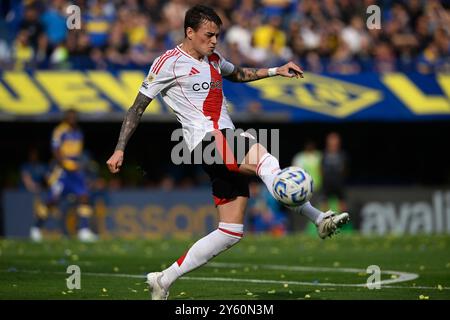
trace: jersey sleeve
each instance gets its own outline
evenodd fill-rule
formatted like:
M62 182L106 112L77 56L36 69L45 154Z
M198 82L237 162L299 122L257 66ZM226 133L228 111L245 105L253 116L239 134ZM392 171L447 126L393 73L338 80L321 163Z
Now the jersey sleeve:
M215 52L219 57L219 67L221 71L221 74L224 76L230 75L234 70L235 66L230 62L225 59L220 53L216 52Z
M160 57L154 61L150 69L139 90L143 94L152 99L153 99L162 91L172 86L175 82L175 78L174 74L172 70L173 65L173 61L169 61L172 59L165 59Z

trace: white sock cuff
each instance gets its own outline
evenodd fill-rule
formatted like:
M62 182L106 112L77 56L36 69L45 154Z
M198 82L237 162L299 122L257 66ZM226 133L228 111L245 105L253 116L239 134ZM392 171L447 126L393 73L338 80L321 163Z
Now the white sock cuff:
M263 155L260 159L259 163L257 165L256 170L256 174L259 175L259 170L264 161L266 161L269 156L270 158L271 154L269 153L267 153Z
M219 222L218 230L227 235L230 236L241 239L243 236L244 225L243 224L239 224L229 223Z
M267 153L261 157L259 162L256 168L256 173L258 176L270 174L275 174L277 170L278 171L280 170L279 163L278 159L269 153ZM269 172L262 172L263 167L264 168L268 168L265 171L269 168Z

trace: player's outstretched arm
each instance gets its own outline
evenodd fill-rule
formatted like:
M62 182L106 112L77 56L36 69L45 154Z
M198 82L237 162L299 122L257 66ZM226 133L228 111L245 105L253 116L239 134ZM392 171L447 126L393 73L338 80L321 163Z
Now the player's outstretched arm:
M234 71L229 75L224 78L234 82L248 82L257 80L272 76L278 75L291 78L295 77L298 78L303 78L303 70L299 66L292 62L288 62L288 63L280 67L267 69L268 68L248 68L235 66Z
M113 173L119 172L121 166L122 166L125 147L138 125L142 115L152 99L139 92L132 106L128 110L123 122L122 125L117 145L113 154L108 160L107 163L109 170Z

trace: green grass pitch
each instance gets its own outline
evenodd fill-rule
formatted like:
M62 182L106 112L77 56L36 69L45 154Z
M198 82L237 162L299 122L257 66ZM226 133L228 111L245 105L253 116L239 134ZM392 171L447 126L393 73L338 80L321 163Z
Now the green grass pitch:
M450 299L450 236L408 236L364 237L357 235L341 234L331 239L323 240L304 235L294 235L278 238L267 236L246 235L241 242L206 265L186 275L172 286L169 299L178 300L212 300L339 299L398 299L419 300ZM195 240L173 240L105 240L92 244L85 244L72 240L47 241L39 244L16 240L0 240L0 299L150 299L144 276L147 272L160 270L175 261ZM380 266L382 283L380 289L371 290L363 286L370 275L365 271L370 264ZM68 289L66 285L66 270L69 265L78 265L81 270L81 289Z

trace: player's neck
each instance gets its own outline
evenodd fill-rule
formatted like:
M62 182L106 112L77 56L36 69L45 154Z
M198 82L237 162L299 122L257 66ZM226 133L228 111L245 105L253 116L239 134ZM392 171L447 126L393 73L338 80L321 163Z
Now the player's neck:
M204 56L199 53L192 47L188 41L183 41L181 45L180 46L181 50L182 50L193 58L199 61L202 61L204 58Z

